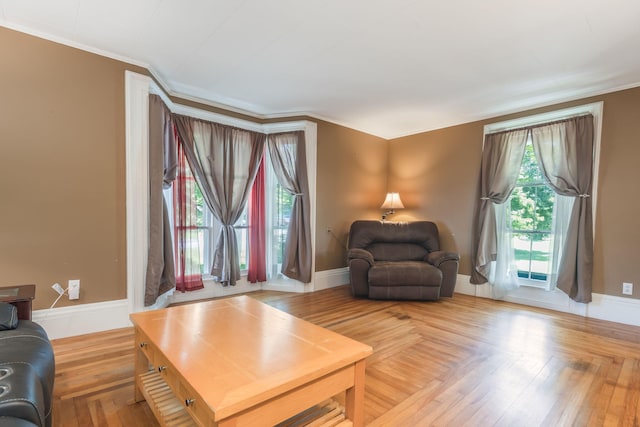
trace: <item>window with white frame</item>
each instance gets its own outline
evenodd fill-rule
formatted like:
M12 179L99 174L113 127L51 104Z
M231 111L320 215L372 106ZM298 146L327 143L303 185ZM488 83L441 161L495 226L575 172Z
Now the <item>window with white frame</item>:
M317 151L317 125L309 121L283 121L275 123L262 124L184 105L174 103L156 83L148 76L126 70L125 77L126 128L125 133L126 187L127 299L129 312L143 311L145 304L145 279L148 253L149 207L149 182L148 169L149 135L148 98L149 94L159 95L172 113L179 114L264 133L285 132L299 130L305 130L310 202L310 223L315 224L316 161ZM168 303L168 294L164 294L152 307L161 308ZM299 283L294 283L292 289L299 289ZM312 228L311 241L315 239L314 229ZM165 196L166 200L171 200L170 194Z
M544 177L535 155L530 134L526 145L516 185L507 202L500 205L494 205L496 216L499 240L504 248L508 248L509 252L508 256L499 255L492 268L492 282L497 281L496 276L509 277L519 285L551 290L555 289L554 276L564 243L562 229L566 228L574 198L561 196L555 193ZM592 206L595 213L597 196L597 177L602 116L602 103L596 103L493 124L485 126L485 134L539 125L590 113L594 118L594 150Z
M549 289L549 281L554 250L553 239L554 239L553 228L556 223L555 219L558 212L556 208L556 195L552 188L546 182L536 160L531 139L529 138L526 144L522 164L516 185L506 205L509 210L506 225L511 234L512 243L518 278L523 279L522 284Z
M281 272L282 263L294 196L287 192L279 183L276 177L268 155L265 155L266 166L266 187L265 201L267 213L267 220L265 226L266 234L267 278L287 279ZM210 274L213 255L213 248L222 225L213 215L206 204L196 181L192 178L195 189L191 202L195 207L197 233L192 234L198 240L191 245L198 250L190 252L190 256L199 258L197 262L201 268L201 274L206 277ZM249 223L247 206L246 205L239 219L234 226L237 238L240 268L243 275L247 272L249 264ZM165 200L169 208L171 225L174 230L175 224L173 220L175 207L174 186L164 191Z
M266 164L266 206L267 215L266 224L266 254L267 258L266 263L267 277L270 279L287 279L281 272L289 223L291 218L294 196L283 188L278 181L274 171L270 159Z

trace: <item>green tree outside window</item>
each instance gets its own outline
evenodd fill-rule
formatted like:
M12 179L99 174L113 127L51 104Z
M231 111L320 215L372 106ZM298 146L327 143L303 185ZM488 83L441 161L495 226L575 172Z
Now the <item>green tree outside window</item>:
M548 275L551 256L551 236L555 199L555 193L546 182L536 159L531 141L529 140L526 145L518 179L509 201L510 214L509 219L513 237L513 244L519 277L537 280L546 280Z

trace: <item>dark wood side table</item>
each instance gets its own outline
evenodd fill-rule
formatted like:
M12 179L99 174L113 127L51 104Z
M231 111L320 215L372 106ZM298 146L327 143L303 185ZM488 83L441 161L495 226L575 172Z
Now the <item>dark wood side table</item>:
M0 302L7 302L17 307L18 317L21 320L31 320L32 312L32 301L35 297L35 284L29 284L27 285L19 285L4 287L0 287Z

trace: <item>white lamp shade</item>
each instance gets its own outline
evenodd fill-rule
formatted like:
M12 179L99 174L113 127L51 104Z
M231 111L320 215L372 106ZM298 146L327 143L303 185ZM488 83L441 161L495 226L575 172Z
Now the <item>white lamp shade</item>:
M400 209L404 208L404 206L400 198L399 193L395 192L391 192L387 194L384 202L380 208L383 209Z

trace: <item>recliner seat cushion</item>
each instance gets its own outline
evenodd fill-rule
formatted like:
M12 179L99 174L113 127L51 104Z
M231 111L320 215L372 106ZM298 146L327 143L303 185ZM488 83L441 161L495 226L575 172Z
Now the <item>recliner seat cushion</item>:
M442 280L442 272L437 268L425 262L417 261L378 261L369 269L368 276L369 286L410 286L414 285L440 287Z

